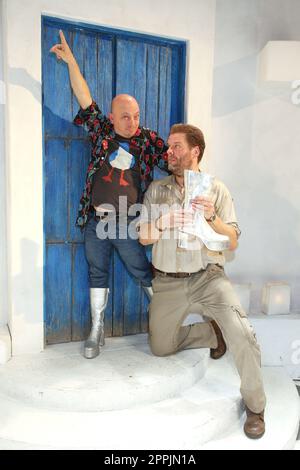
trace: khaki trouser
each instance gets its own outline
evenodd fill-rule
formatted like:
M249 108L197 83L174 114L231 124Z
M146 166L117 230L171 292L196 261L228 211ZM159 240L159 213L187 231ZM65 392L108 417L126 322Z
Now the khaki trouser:
M149 330L151 351L156 355L161 356L168 355L184 349L205 347L210 348L217 348L217 339L213 328L210 322L181 326L188 313L200 313L215 320L222 331L225 341L233 356L241 381L241 394L245 403L250 410L259 414L265 407L266 399L263 386L260 364L260 349L246 314L242 308L230 282L226 276L222 267L212 264L205 270L186 278L176 278L168 277L158 274L152 282L154 294L150 306L150 326Z

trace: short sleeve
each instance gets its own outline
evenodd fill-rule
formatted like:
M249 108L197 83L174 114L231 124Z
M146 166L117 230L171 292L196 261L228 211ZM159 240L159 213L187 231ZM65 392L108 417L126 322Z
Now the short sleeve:
M154 192L154 185L152 182L149 187L144 196L142 207L141 215L139 223L139 225L146 223L149 223L158 218L160 214L159 212L159 208L158 204L155 203Z
M224 223L231 225L235 228L238 238L241 234L241 231L239 227L235 211L233 199L228 189L224 184L219 182L217 192L217 198L215 203L216 213Z
M103 133L107 134L112 127L112 125L108 118L101 111L94 100L89 107L84 110L81 107L79 110L73 121L75 125L81 126L87 131L89 135L93 142Z
M169 175L168 166L167 151L169 147L161 137L157 133L157 132L146 129L146 134L148 138L149 147L151 156L149 162L152 168L156 166L162 170L167 172Z

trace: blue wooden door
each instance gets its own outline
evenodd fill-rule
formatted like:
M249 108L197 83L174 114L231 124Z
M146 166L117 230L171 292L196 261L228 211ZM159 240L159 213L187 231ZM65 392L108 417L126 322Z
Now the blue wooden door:
M83 236L75 224L79 200L84 184L86 170L90 155L90 144L84 131L71 123L78 109L78 105L70 87L67 65L56 61L55 55L48 53L51 46L58 42L58 30L63 30L90 88L93 97L106 115L109 111L112 97L120 93L127 93L137 97L141 112L141 124L159 132L166 139L171 124L184 121L185 44L180 42L80 24L60 21L47 17L42 17L43 89L44 178L44 225L45 253L44 284L46 339L47 344L83 340L90 330L88 273L84 253ZM148 327L147 300L143 291L130 276L118 255L115 251L111 260L109 301L105 314L105 336L118 336L146 332Z

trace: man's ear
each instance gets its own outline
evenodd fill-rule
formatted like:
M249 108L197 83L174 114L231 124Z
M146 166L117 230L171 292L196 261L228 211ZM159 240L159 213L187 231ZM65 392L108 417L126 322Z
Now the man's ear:
M194 158L195 156L198 161L198 159L200 154L200 150L198 146L194 147L192 150L192 154Z
M112 124L114 123L113 119L113 115L114 114L110 113L109 112L108 117Z

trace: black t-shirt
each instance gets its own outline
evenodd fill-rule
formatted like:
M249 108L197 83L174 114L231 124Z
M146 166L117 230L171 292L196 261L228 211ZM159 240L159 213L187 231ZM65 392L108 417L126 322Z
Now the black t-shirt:
M130 140L117 135L114 141L110 141L109 150L106 160L99 170L94 175L92 187L92 205L97 206L107 204L113 205L117 213L122 212L128 212L129 207L139 201L140 197L140 181L139 158L139 149L130 145ZM119 196L126 196L122 200L121 206L119 207Z

